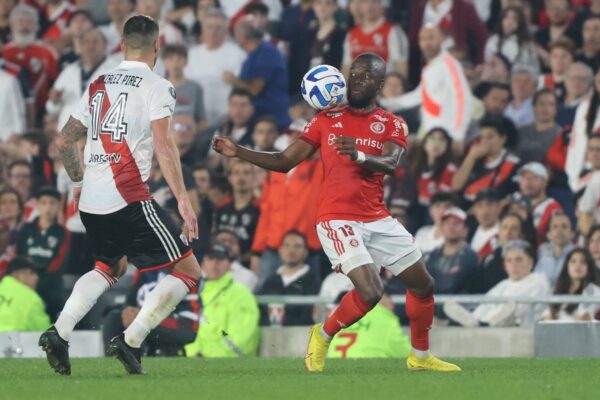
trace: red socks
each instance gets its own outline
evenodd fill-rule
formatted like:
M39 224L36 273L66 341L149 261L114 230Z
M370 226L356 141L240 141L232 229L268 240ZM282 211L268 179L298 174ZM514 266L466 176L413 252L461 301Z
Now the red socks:
M364 301L357 290L353 289L343 297L338 307L323 325L323 330L328 336L332 337L342 329L347 327L353 324L360 319L374 307L371 306Z
M425 297L419 297L415 295L409 290L407 290L406 297L406 312L410 321L411 339L412 348L421 351L425 351L429 350L429 330L433 322L434 310L434 300L433 293Z

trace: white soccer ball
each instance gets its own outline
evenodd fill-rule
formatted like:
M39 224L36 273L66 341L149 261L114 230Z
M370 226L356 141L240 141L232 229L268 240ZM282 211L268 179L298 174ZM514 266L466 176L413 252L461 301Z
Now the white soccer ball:
M335 67L328 65L319 65L311 69L304 75L301 85L301 92L303 97L311 107L321 110L336 106L343 102L346 94L346 82L342 73Z

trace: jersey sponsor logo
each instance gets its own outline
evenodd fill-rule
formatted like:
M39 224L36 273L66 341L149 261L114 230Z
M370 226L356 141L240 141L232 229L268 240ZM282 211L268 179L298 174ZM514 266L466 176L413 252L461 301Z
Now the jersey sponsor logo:
M385 130L385 125L381 122L373 122L372 124L371 122L370 129L371 131L376 134L383 134Z
M381 122L387 122L388 120L388 118L383 116L377 115L379 114L375 114L373 115L375 119L379 120Z
M91 154L89 160L88 159L88 164L104 164L109 163L116 164L120 163L121 159L121 154L115 153L111 153L107 154Z
M37 256L38 257L47 258L51 258L53 255L53 250L45 248L39 247L31 247L27 250L28 256L33 257Z
M345 114L342 112L330 112L326 113L326 116L330 118L337 118L342 116Z
M328 144L329 146L333 146L334 142L335 142L336 136L334 133L330 133L328 137Z
M343 124L340 122L338 122L336 123L330 126L333 128L343 128Z
M381 150L383 147L383 143L373 139L369 138L356 138L356 145L366 146L369 147ZM329 146L333 146L337 137L334 133L330 133L328 137L328 144Z

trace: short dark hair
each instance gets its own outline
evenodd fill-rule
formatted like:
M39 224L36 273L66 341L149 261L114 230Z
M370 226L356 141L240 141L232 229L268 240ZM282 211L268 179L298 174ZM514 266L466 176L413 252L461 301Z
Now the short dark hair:
M38 145L40 149L40 153L45 154L47 150L49 144L49 140L48 136L39 130L28 130L18 137L19 140L24 140L29 142L35 145Z
M123 38L126 46L133 49L144 49L152 46L158 37L159 29L158 24L150 17L142 15L136 15L129 18L125 23L123 29Z
M276 130L279 131L278 125L278 121L274 117L269 115L265 115L256 120L255 127L260 123L266 122L271 124L274 125Z
M308 244L306 236L301 232L297 230L292 229L292 230L287 231L283 237L282 238L282 242L289 236L296 236L301 238L304 244L305 248L308 248Z
M511 94L511 89L509 85L504 83L496 82L484 82L478 86L475 90L475 95L482 99L491 93L492 90L496 89L505 91L509 93L509 97Z
M161 54L161 57L164 59L174 55L183 57L187 59L188 57L188 52L186 47L180 44L168 44L163 47Z
M79 10L74 11L69 17L67 21L67 26L70 26L73 20L78 16L83 16L89 20L92 24L93 27L96 27L96 23L90 12L86 10L81 9L77 9Z
M556 95L553 90L545 87L535 92L532 101L532 105L536 105L541 96L546 95L551 95L557 102L557 109L558 107L558 100Z
M269 14L269 7L263 3L259 3L253 2L254 3L249 3L245 8L245 10L244 10L246 14L252 14L257 13L261 14L265 16Z
M207 170L209 173L210 174L211 172L209 167L208 164L207 164L203 162L198 162L192 166L191 171L194 172L200 170Z
M486 128L490 128L496 130L500 136L506 137L506 142L505 146L510 149L513 148L517 144L518 136L517 130L513 122L507 118L503 116L486 116L480 121L480 125L479 129Z
M575 49L576 47L572 40L566 37L562 36L557 39L550 44L548 52L552 52L555 48L560 48L566 51L571 55L572 59L575 59Z
M32 174L33 172L33 167L29 161L22 159L12 161L8 166L8 169L6 169L10 172L13 168L17 166L25 166L29 169Z
M432 197L429 205L433 205L437 203L447 202L452 204L453 206L457 206L459 201L457 197L454 193L450 192L436 192Z
M587 235L586 236L586 247L588 247L592 237L598 232L600 232L600 224L594 224L590 229Z
M239 88L234 88L229 95L229 99L230 99L235 96L246 97L251 101L253 96L252 95L248 90Z

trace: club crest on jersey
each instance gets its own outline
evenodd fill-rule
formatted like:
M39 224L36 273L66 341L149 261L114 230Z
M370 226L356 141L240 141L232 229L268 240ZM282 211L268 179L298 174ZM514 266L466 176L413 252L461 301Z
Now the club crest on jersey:
M349 241L349 242L351 246L356 248L357 247L359 246L359 242L355 239L354 238Z
M384 133L385 129L385 125L381 122L373 122L372 124L371 122L370 129L371 131L376 134L380 134Z

